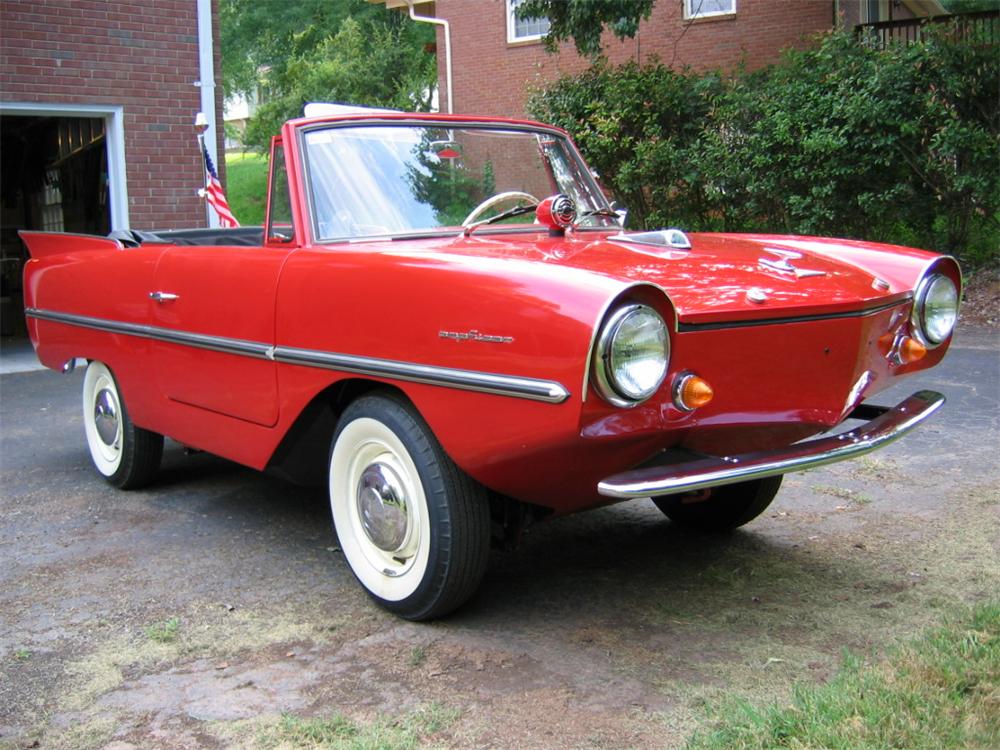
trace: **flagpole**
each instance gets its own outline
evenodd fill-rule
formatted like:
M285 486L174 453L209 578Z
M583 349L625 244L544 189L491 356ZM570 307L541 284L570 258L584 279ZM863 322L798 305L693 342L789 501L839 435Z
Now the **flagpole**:
M205 133L209 126L207 118L204 112L198 112L195 118L194 125L197 136L199 160L201 166L202 180L205 185L196 192L203 199L207 225L211 228L218 226L217 217L205 197L205 190L207 186L207 178L204 161L205 147Z

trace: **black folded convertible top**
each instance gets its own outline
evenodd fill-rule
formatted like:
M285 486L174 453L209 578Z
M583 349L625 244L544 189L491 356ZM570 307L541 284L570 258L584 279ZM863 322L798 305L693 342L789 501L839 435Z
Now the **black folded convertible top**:
M111 239L115 239L127 246L138 246L144 244L165 244L199 246L259 246L263 244L263 229L259 225L234 228L202 228L175 230L146 231L130 229L113 231L107 236Z

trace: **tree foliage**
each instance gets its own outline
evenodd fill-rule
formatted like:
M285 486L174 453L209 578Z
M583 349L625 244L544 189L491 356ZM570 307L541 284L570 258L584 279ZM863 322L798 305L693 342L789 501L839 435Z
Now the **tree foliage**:
M551 52L559 42L573 39L577 51L583 56L596 57L601 53L601 34L605 27L609 29L620 39L635 37L640 21L649 18L655 0L525 0L516 11L519 18L536 18L547 17L550 22L550 30L545 39L546 46Z
M998 0L942 0L942 4L946 11L951 14L978 12L996 10L998 9Z
M532 113L569 129L610 190L641 226L682 226L689 229L754 230L843 236L919 245L982 260L996 258L1000 233L1000 101L1000 59L994 46L959 39L946 28L927 32L923 43L880 51L861 45L851 33L831 32L812 50L786 52L781 63L761 72L699 75L670 69L654 61L642 67L632 63L616 68L600 65L576 77L566 77L532 98Z
M427 109L436 80L436 57L430 50L435 34L430 26L414 23L404 14L361 0L297 0L290 2L251 0L220 0L220 14L225 95L265 92L264 100L249 122L244 140L248 145L265 148L284 120L302 115L302 106L309 101L329 101L417 110Z

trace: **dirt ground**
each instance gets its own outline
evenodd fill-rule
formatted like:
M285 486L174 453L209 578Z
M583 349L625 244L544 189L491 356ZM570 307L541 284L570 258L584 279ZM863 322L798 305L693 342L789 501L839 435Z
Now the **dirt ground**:
M960 318L963 324L980 327L1000 327L1000 268L982 268L964 280L963 302L960 314Z
M0 387L0 748L247 748L280 746L279 717L347 717L363 725L432 711L439 719L423 740L429 746L489 748L677 748L696 727L711 725L710 708L729 697L783 701L795 682L823 681L836 669L845 648L877 654L960 606L996 596L1000 588L1000 340L996 328L964 327L944 364L885 393L881 401L894 403L920 387L937 388L949 398L944 410L915 434L870 457L786 478L784 489L763 518L723 538L691 535L674 528L647 500L628 503L536 526L516 552L495 554L480 593L467 607L445 621L419 625L401 621L373 606L352 579L331 532L326 498L206 455L189 455L169 444L160 481L148 490L123 494L96 477L86 452L78 402L82 376L42 372L3 376Z

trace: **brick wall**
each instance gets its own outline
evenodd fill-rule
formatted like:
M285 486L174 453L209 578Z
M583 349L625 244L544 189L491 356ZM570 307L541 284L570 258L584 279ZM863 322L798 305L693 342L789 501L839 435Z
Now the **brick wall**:
M781 48L807 45L809 36L832 28L834 17L834 0L737 0L736 15L684 22L682 0L657 0L649 20L641 24L637 38L620 42L607 34L606 54L613 64L634 60L643 62L652 54L674 67L689 66L693 69L731 68L744 59L750 69L777 61ZM559 76L584 70L589 63L575 54L571 44L564 45L558 55L548 55L539 42L508 43L506 33L506 5L504 0L435 0L435 15L450 21L453 53L455 113L524 116L524 105L530 91ZM439 73L443 95L445 78L443 32L438 30Z
M203 183L201 160L192 126L194 115L201 109L199 88L192 83L200 79L196 0L1 0L0 5L0 101L60 104L123 105L130 222L134 228L174 228L205 225L204 202L194 193ZM215 50L217 144L222 154L222 109L217 2L212 0Z

